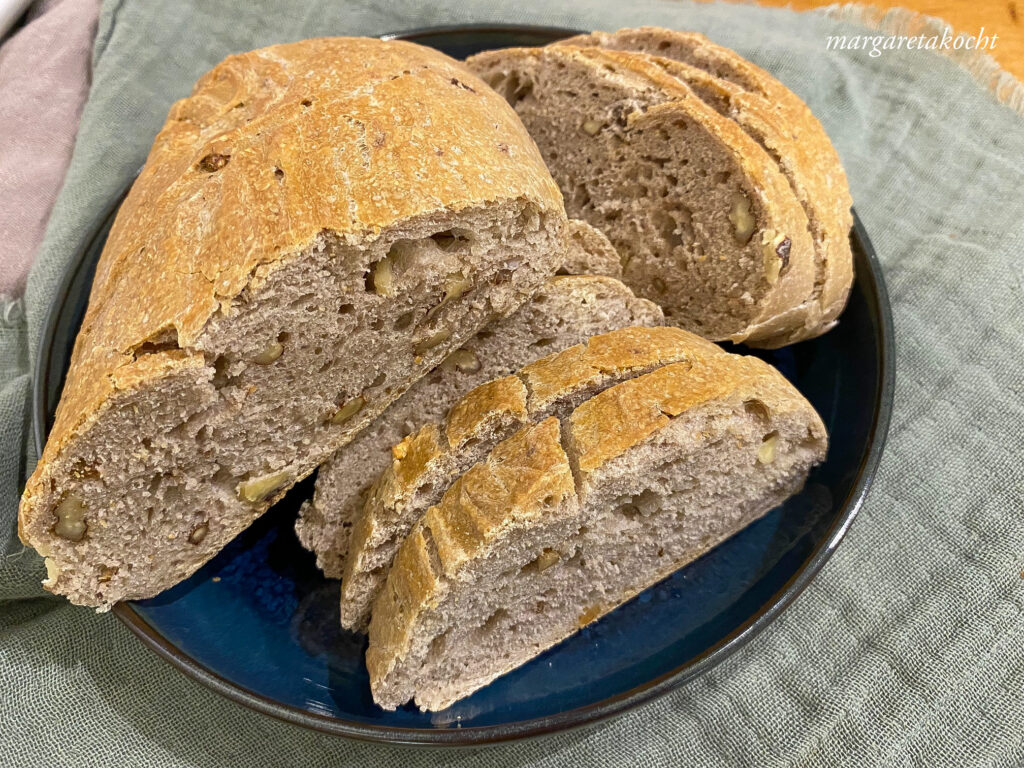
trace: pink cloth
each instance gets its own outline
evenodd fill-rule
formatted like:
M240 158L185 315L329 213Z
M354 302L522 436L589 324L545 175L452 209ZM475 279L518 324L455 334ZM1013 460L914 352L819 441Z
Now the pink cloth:
M82 106L88 93L91 55L100 4L99 0L42 0L32 8L28 22L0 45L0 293L15 297L23 292L26 277L44 233L50 211L60 189L72 152Z

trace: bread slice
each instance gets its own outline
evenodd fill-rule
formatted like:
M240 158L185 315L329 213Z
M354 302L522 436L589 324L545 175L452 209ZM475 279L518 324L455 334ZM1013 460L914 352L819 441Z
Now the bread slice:
M21 500L21 539L47 557L47 588L78 603L106 608L118 600L152 596L192 573L415 382L497 316L514 313L561 264L567 225L561 198L529 136L508 104L459 63L431 49L400 42L340 37L303 41L230 57L199 81L191 96L175 105L117 218L99 264L50 440Z
M556 352L579 343L589 337L621 327L660 325L664 319L660 309L652 302L637 298L617 279L595 276L551 277L533 299L512 315L478 334L431 373L419 380L398 400L319 469L314 497L304 505L295 528L301 543L317 554L317 564L328 577L341 577L351 525L362 509L371 483L390 465L393 446L426 423L442 420L452 404L478 384L507 375L541 355ZM613 250L608 260L608 245L601 235L582 233L581 237L592 242L575 259L574 268L587 268L589 255L595 255L597 269L619 264Z
M610 33L597 32L566 39L564 44L640 52L657 56L657 62L689 85L705 102L727 117L731 117L776 160L807 213L817 258L813 295L804 305L803 325L762 346L777 346L818 335L833 327L846 302L852 284L853 272L849 233L852 224L851 203L847 180L836 152L825 131L803 101L778 80L730 50L714 44L702 35L653 27L643 27Z
M533 418L452 483L404 539L373 609L367 662L374 701L391 710L413 699L421 709L440 710L541 653L733 535L799 490L812 466L824 458L827 440L823 424L808 402L775 370L757 358L705 353L695 347L691 355L590 395L565 418ZM549 375L563 368L563 379L570 378L577 362L571 351L548 361ZM640 345L622 346L620 364L629 366ZM648 338L669 334L670 329L654 329Z
M718 347L681 330L633 327L595 336L584 343L534 361L514 374L479 385L453 406L444 422L428 424L395 446L391 464L375 482L359 515L355 518L343 574L340 615L342 626L354 630L365 630L371 606L382 587L395 554L407 533L428 508L439 502L451 482L481 459L499 442L541 416L566 417L579 402L606 388L671 361L684 361L698 353L711 356L725 354Z
M565 197L568 211L601 229L624 257L624 281L638 294L662 304L669 321L711 339L761 343L802 325L799 307L813 294L816 256L806 214L776 161L742 128L704 103L686 84L644 55L603 49L555 46L541 49L511 49L482 53L467 62L509 99L536 140Z

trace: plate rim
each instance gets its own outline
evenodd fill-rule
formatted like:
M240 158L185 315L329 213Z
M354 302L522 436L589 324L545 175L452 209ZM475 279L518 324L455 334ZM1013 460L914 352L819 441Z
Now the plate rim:
M229 681L174 646L127 603L116 603L111 612L148 648L189 677L238 704L280 720L322 732L376 743L430 746L485 746L583 728L622 714L669 693L710 670L755 638L797 599L834 553L858 514L872 485L885 446L892 414L895 383L895 343L892 310L880 262L861 220L854 209L851 234L864 254L868 267L866 274L857 273L856 280L863 279L870 312L880 320L874 330L879 354L873 421L868 437L868 450L858 466L856 478L839 515L817 549L764 606L723 639L683 665L621 693L587 705L513 723L459 728L429 729L370 724L328 716L284 704ZM127 185L101 215L99 224L67 265L46 314L33 367L32 392L32 428L37 458L46 443L51 350L64 304L92 246L112 221L132 184ZM580 32L565 28L512 24L465 24L428 27L382 35L381 39L420 39L449 34L490 32L566 36Z

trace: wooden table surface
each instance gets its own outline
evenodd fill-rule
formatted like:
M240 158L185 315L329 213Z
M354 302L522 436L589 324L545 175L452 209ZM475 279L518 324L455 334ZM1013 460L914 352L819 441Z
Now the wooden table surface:
M983 26L987 36L994 32L999 35L995 47L987 52L999 63L1002 68L1024 83L1024 0L864 0L863 4L883 9L901 7L946 20L958 32L975 36ZM796 10L804 10L833 4L836 0L756 0L763 5L788 6Z

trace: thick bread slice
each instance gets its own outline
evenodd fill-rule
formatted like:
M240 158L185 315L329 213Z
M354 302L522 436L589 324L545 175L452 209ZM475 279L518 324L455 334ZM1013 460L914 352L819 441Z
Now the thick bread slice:
M302 544L316 553L318 565L328 577L341 577L352 521L361 513L370 484L390 465L393 446L423 425L443 419L453 403L474 387L497 377L506 376L542 354L560 351L589 337L621 327L659 325L664 321L661 311L654 303L635 297L627 287L613 278L590 276L551 277L533 299L512 315L477 335L432 372L419 380L397 401L319 469L314 498L304 506L295 528ZM586 266L587 252L577 259L576 266ZM603 261L604 253L599 249L595 254ZM590 236L600 244L600 234ZM614 264L619 262L613 251Z
M560 195L529 136L507 104L461 64L433 50L402 42L337 38L281 45L229 58L199 81L190 97L176 103L114 225L100 262L50 439L22 500L19 522L22 539L47 557L47 588L79 603L107 608L116 600L151 596L188 576L402 393L492 318L515 312L562 263L566 221Z
M606 388L669 362L685 361L696 355L725 355L718 347L678 328L648 328L631 327L596 336L578 345L528 364L515 374L480 385L455 404L441 425L429 424L395 447L391 464L376 481L352 527L349 551L344 565L340 614L342 626L359 631L365 628L371 604L385 580L393 558L407 532L429 507L437 503L452 481L484 457L498 443L529 422L548 415L565 416L581 401Z
M511 102L537 142L564 194L568 210L602 230L624 257L624 281L639 294L662 304L668 320L706 337L756 343L793 328L792 311L810 297L814 285L815 254L807 216L775 160L737 124L709 107L685 84L646 57L621 51L557 46L538 49L511 49L481 53L467 62Z
M560 422L550 419L525 426L455 481L405 538L373 609L367 660L374 700L390 710L412 699L424 710L440 710L541 653L733 535L802 488L810 468L824 458L827 440L823 423L808 402L776 371L757 358L699 354L683 362L671 363L593 395Z
M721 113L734 119L776 159L807 212L818 258L813 298L806 303L804 327L779 338L775 346L816 335L831 328L845 305L852 283L853 271L849 232L852 222L850 193L841 163L825 131L806 105L780 82L731 50L715 45L701 35L651 27L576 36L555 44L601 47L647 53L675 63L668 71L684 80L703 99Z

